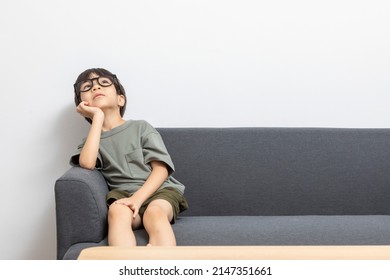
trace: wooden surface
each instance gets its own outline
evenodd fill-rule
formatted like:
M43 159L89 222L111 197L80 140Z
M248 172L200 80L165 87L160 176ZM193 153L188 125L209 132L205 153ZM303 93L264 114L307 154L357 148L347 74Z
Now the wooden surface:
M188 246L166 247L118 247L103 246L84 249L80 254L78 260L176 260L242 260L390 260L390 246Z

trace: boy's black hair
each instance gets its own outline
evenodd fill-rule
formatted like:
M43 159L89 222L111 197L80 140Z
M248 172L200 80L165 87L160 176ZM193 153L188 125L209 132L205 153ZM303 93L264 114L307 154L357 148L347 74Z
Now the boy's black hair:
M113 77L113 83L116 89L118 95L123 95L125 100L124 104L120 109L120 113L121 117L123 117L126 109L127 99L124 87L123 87L118 79L114 74L107 70L102 68L92 68L86 70L79 75L74 85L74 99L76 107L80 104L81 100L80 94L80 90L76 85L80 82L90 78L91 74L95 74L99 76L109 76ZM88 118L85 119L90 123L92 123L92 120Z

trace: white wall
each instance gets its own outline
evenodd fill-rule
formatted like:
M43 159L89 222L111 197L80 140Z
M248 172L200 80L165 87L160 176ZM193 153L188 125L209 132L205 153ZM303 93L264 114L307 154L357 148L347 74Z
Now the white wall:
M80 72L91 67L105 67L117 74L127 90L129 101L126 118L146 119L155 126L304 126L327 127L390 127L390 79L390 1L367 0L363 1L329 0L325 1L283 0L270 1L226 0L129 1L75 0L62 1L46 0L2 0L0 4L0 59L2 151L1 160L1 208L0 259L54 259L56 253L54 187L55 180L68 169L68 157L88 130L88 125L74 112L72 84Z

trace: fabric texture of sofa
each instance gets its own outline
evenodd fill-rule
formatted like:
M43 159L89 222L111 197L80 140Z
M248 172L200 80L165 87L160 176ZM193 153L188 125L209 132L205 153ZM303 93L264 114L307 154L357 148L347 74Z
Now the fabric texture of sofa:
M390 245L390 129L302 128L159 128L160 132L176 167L176 172L172 175L186 186L185 195L189 203L190 209L182 213L173 227L178 246L183 245ZM76 259L83 248L107 245L107 208L104 200L108 189L104 179L98 170L91 171L73 166L55 182L57 230L57 259ZM136 238L139 245L147 244L147 233L143 230L136 230Z

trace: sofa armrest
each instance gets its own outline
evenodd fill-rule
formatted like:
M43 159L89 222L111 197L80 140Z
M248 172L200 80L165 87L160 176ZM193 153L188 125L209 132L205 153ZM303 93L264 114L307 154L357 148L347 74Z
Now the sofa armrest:
M55 186L56 217L57 229L57 259L62 259L64 255L71 245L81 242L99 242L104 239L107 233L107 209L105 197L108 191L108 187L104 178L99 171L95 170L92 171L78 167L72 167L62 176L56 181Z

